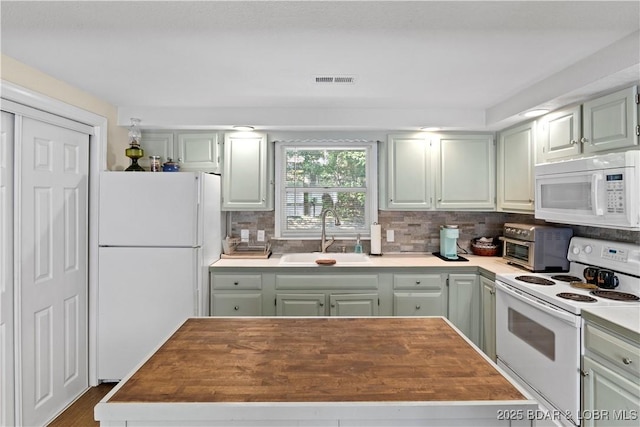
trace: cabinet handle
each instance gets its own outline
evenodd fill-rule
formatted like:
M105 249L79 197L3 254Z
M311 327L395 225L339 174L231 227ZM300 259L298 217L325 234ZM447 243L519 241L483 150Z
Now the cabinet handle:
M622 360L625 365L630 365L632 362L632 360L626 357L625 356Z
M233 284L236 286L240 285L239 284L238 280L237 282L236 280Z
M588 142L590 141L587 138L583 137L582 137L580 141L583 145L584 144Z
M580 370L581 375L584 377L585 377L589 376L589 372L588 371Z
M324 306L324 303L319 303L319 306L322 307Z
M416 286L417 285L421 284L421 281L417 280L416 282Z
M578 142L577 140L571 140L570 143L571 145L575 145L579 143Z
M495 295L496 291L494 290L490 290L490 295Z
M415 309L416 307L416 310L420 310L421 308L421 306L420 305L416 305Z
M237 311L239 310L239 306L235 305L237 306L234 306L234 310Z
M331 307L334 308L335 308L335 304L331 304Z
M533 203L534 201L534 199L529 199L529 203Z

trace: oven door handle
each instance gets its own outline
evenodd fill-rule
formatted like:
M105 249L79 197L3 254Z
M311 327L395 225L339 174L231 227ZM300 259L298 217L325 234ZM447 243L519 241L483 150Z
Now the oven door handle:
M497 289L506 293L510 296L560 320L577 328L580 328L580 317L549 305L537 299L528 296L496 280L495 284Z

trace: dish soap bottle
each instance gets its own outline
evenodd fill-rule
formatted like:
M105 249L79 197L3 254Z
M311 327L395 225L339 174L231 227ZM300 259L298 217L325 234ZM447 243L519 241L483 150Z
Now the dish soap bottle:
M357 239L356 244L354 248L354 252L357 253L362 253L362 247L360 239L360 234L357 234Z

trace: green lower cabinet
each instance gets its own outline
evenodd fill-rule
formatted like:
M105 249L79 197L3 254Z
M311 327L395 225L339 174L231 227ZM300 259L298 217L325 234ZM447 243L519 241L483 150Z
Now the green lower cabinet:
M480 275L480 281L482 289L482 298L481 296L482 310L481 347L485 354L495 362L497 360L496 351L496 310L495 306L496 302L495 289L495 281Z
M281 316L326 316L326 297L324 293L312 294L280 294L276 294L276 315Z
M366 294L329 294L330 304L330 316L378 316L379 312L379 297L377 293L370 293Z
M394 292L393 301L394 316L446 316L446 304L443 304L443 300L442 295L434 293L420 292Z
M464 334L493 358L495 326L492 322L494 318L491 299L481 291L490 289L481 287L479 275L474 273L463 273L449 274L443 269L437 271L420 268L380 269L321 269L276 269L266 270L233 268L212 269L210 277L211 283L210 314L214 316L445 316Z
M393 274L393 314L396 316L447 316L447 301L446 278L446 274L418 274L404 273L404 274Z
M583 360L583 427L592 427L638 426L640 418L640 385L637 377L629 375L622 375L610 369L604 365L589 357L585 356Z
M449 274L448 280L449 290L449 305L448 318L461 332L475 344L480 347L481 343L480 329L481 323L481 296L478 274Z
M377 293L372 293L362 294L358 293L338 294L314 293L278 293L276 296L276 315L282 316L378 316L379 297ZM329 303L329 307L326 303L328 297Z
M211 314L214 316L262 316L262 293L241 293L235 294L229 293L227 294L213 294L211 298Z

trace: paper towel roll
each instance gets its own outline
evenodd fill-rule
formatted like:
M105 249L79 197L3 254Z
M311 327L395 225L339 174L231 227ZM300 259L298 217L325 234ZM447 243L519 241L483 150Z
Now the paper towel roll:
M381 255L381 225L376 223L371 225L370 233L371 235L371 242L370 240L371 249L370 253L373 255Z

